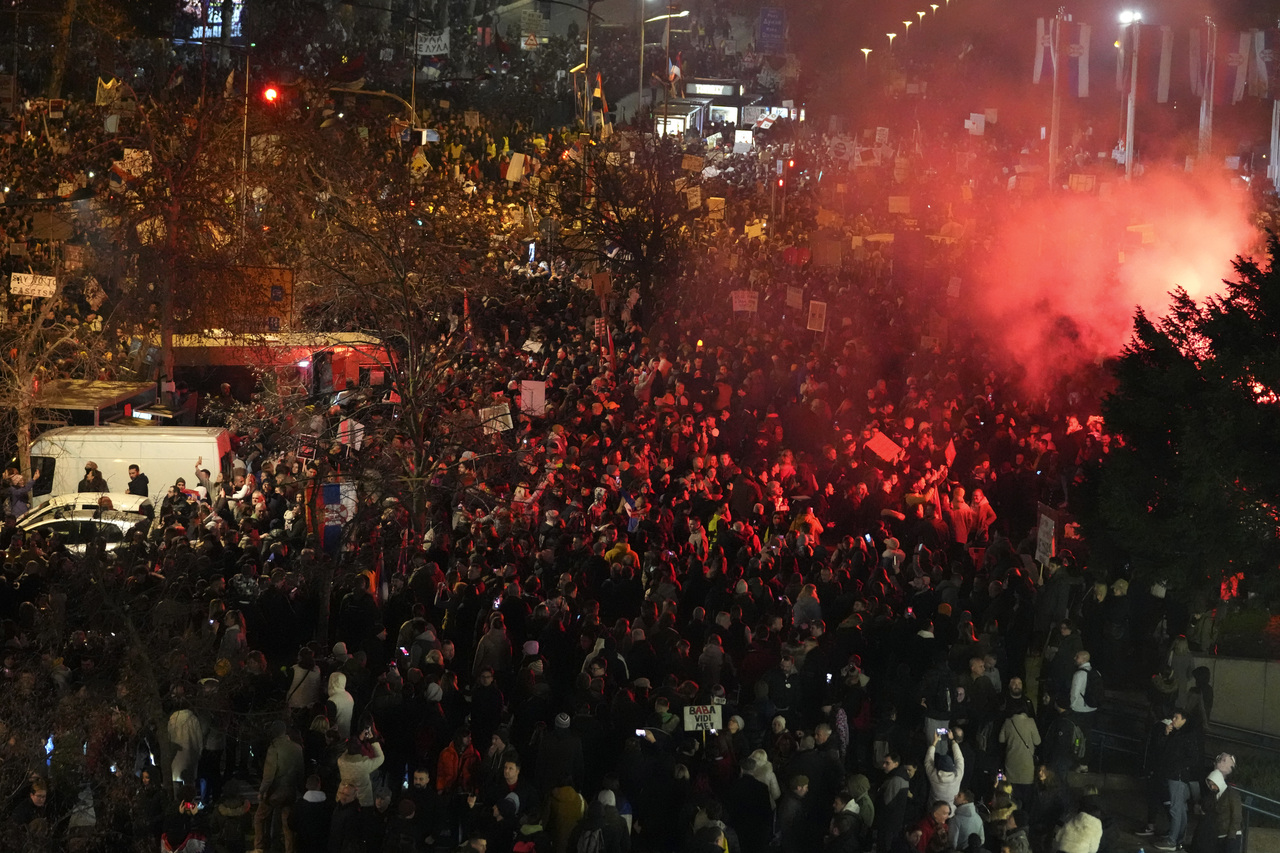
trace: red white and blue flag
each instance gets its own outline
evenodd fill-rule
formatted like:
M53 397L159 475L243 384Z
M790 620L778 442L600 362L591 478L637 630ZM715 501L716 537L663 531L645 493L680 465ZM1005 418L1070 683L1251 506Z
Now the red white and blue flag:
M322 484L320 499L321 518L320 533L322 549L330 554L336 552L341 544L343 526L354 517L356 508L355 484L340 481Z

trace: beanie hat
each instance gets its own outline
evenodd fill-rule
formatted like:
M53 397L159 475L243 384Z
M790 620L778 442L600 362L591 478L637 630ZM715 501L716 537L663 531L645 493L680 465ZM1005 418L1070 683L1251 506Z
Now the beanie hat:
M513 820L519 811L520 800L518 795L513 792L508 794L496 804L501 816L505 820Z
M570 718L567 713L561 712L555 718L555 727L558 729L568 729L570 726Z
M935 756L934 766L938 772L955 772L955 762L949 754L944 754Z
M598 802L605 806L616 807L616 797L612 790L605 789L600 791L597 797Z
M1225 779L1221 771L1215 768L1208 774L1207 779L1212 782L1218 789L1215 795L1215 799L1220 797L1225 793L1227 786Z
M530 656L536 656L539 654L540 648L538 641L534 640L529 640L523 644L522 650L525 655Z
M443 691L441 687L438 683L432 683L427 686L424 694L427 701L432 702L440 702L443 698Z

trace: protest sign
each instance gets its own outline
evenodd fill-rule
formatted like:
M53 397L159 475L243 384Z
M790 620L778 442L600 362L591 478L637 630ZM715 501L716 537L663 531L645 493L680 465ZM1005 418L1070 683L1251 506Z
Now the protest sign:
M809 310L808 319L806 327L809 331L821 332L825 331L826 326L827 304L826 302L811 300L809 304Z
M36 297L51 297L56 293L57 281L54 276L37 275L25 273L11 273L10 292L17 295Z
M418 33L417 38L416 53L420 56L448 55L450 51L450 38L449 29L440 32L428 33Z
M689 705L684 708L683 715L684 731L688 732L699 731L716 731L722 727L722 706L713 704L707 705Z
M546 406L545 396L546 384L544 380L534 380L524 379L521 384L520 407L522 412L534 417L540 417L544 414Z

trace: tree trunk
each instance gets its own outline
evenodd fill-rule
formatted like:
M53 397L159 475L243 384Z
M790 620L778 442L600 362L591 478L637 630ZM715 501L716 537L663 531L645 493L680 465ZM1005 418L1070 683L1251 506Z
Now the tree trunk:
M51 72L46 95L51 98L57 98L61 96L70 51L73 20L78 6L78 0L66 0L57 24L57 38L54 47Z

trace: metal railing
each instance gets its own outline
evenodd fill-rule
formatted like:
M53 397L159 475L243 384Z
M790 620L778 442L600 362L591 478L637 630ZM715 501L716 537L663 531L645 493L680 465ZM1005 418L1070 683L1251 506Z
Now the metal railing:
M1247 853L1249 848L1250 820L1250 815L1260 815L1280 821L1280 801L1266 797L1262 795L1236 786L1235 790L1240 794L1242 809L1242 853Z

